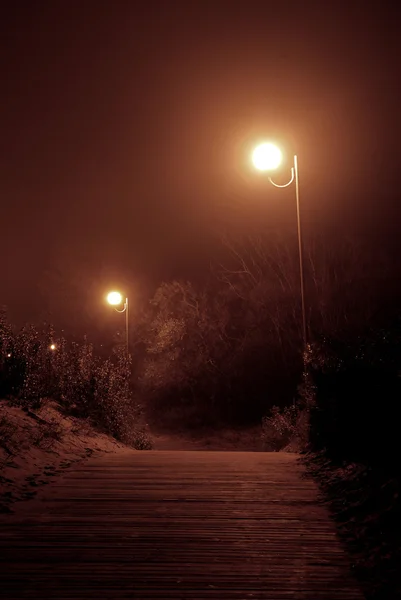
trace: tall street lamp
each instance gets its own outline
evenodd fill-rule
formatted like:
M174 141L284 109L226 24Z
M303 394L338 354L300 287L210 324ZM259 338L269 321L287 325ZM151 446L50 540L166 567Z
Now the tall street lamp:
M126 349L127 359L129 356L129 306L128 297L125 298L125 302L123 303L123 297L121 293L117 291L111 291L107 296L107 302L114 307L117 312L124 313L125 311L126 339ZM121 309L117 308L117 306L121 306L123 304L123 308Z
M306 351L307 345L307 334L304 287L304 274L302 244L302 236L300 214L299 187L298 164L297 155L294 155L294 161L291 170L291 178L287 183L280 185L274 182L270 176L268 178L271 184L278 188L286 188L295 182L295 189L297 216L298 243L299 257L300 283L302 314L302 326L304 351ZM269 142L265 142L256 147L252 155L252 161L256 169L263 171L270 171L278 168L282 162L282 152L277 146Z

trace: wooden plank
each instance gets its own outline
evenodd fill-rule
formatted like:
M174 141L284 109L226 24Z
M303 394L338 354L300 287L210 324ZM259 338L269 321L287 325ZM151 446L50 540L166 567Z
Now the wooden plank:
M93 598L183 599L188 600L214 599L315 600L362 600L363 596L351 576L348 561L326 509L319 501L318 491L313 481L303 477L303 469L295 455L278 453L146 451L122 453L89 460L45 489L37 500L29 503L15 516L2 518L0 534L0 598L36 598L40 599Z

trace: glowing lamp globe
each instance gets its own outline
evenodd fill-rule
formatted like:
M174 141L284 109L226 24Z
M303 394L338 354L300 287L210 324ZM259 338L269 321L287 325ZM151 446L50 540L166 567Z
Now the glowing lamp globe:
M279 167L282 161L282 153L278 147L271 143L263 143L256 147L252 155L252 161L256 169L263 171L273 170Z
M107 297L107 302L111 305L118 305L122 303L123 299L121 293L120 293L116 291L113 291L109 293Z

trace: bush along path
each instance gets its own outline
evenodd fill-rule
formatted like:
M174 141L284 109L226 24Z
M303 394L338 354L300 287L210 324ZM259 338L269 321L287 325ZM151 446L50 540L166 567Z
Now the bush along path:
M340 536L347 546L352 559L352 567L369 600L398 600L401 596L400 573L401 556L399 540L400 526L399 491L400 493L399 477L389 477L378 471L360 464L351 463L336 467L323 453L315 454L305 455L305 463L309 472L320 485L325 498L325 502L337 524Z
M353 559L353 569L362 585L368 600L399 600L401 596L400 567L401 563L400 536L401 527L400 510L400 477L398 404L401 394L401 380L399 376L401 364L401 323L399 320L387 329L379 328L357 338L343 341L323 339L313 345L308 358L309 376L303 389L303 400L308 409L310 419L308 452L304 457L309 472L318 481L343 539L348 547Z
M85 338L80 342L67 340L57 336L51 325L45 324L41 329L29 324L16 333L8 321L5 311L0 310L0 510L9 511L14 502L34 496L36 488L47 483L58 473L74 462L82 460L97 451L112 452L126 445L137 450L151 448L152 443L145 424L140 405L133 396L130 383L131 365L122 347L117 345L110 356L105 358L95 355L93 347Z

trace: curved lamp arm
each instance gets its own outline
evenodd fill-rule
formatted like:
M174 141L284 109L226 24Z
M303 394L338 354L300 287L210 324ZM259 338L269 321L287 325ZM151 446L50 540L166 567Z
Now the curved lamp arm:
M277 184L273 181L271 177L268 177L269 180L272 185L278 188L285 188L292 184L293 180L294 182L295 172L294 167L291 167L291 177L290 181L285 184L281 185Z
M121 309L121 310L114 307L114 309L116 312L123 313L127 310L128 304L128 298L126 298L123 309Z

